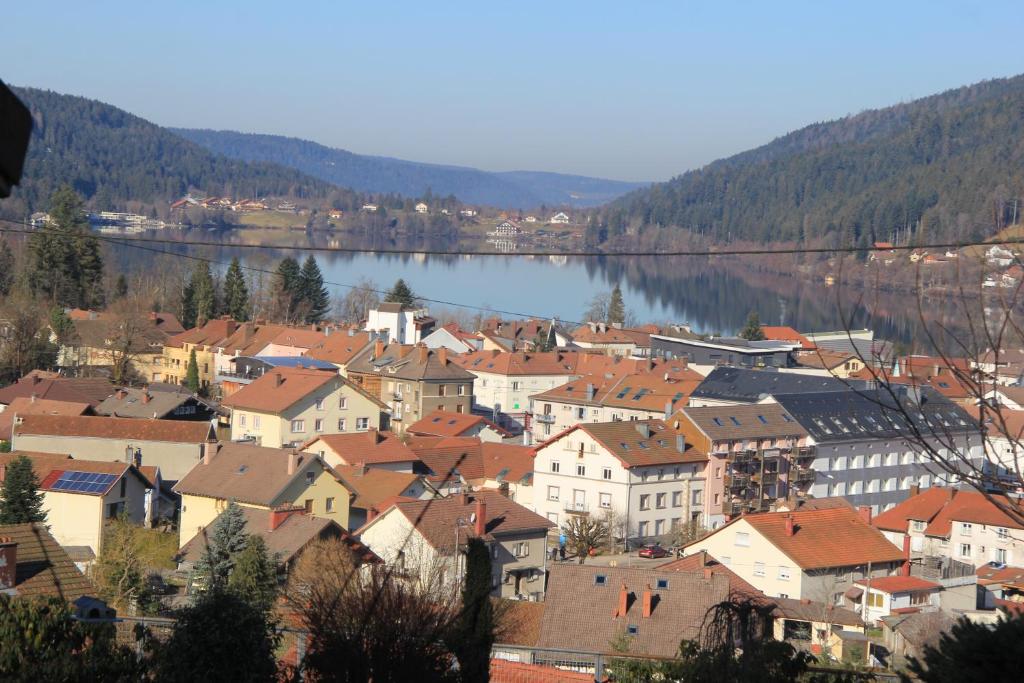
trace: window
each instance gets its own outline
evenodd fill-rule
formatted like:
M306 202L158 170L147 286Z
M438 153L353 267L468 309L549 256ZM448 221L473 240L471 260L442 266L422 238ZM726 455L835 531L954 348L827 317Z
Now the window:
M1005 540L1009 538L1008 532L1007 528L1000 527L996 528L996 537L1001 540Z
M317 418L314 423L316 432L324 432L324 420L321 418Z
M606 509L611 508L611 494L607 493L599 493L599 506Z
M584 464L577 464L576 467L576 475L579 476L585 476L586 469Z
M342 395L339 399L339 409L347 409L347 397L343 396Z
M911 526L912 524L912 530L918 532L923 532L926 527L926 522L919 520L913 520Z
M718 479L722 478L722 468L720 467L716 467L715 470L715 478Z
M650 510L650 494L641 494L639 501L640 510Z
M970 544L962 543L960 546L960 556L966 558L970 557L972 553L972 549Z
M605 586L607 583L607 576L602 574L597 574L594 579L595 585L600 586Z
M325 512L332 512L334 508L334 497L328 497L325 501Z
M308 471L305 473L305 477L307 485L313 484L315 477L315 472L311 471Z
M971 523L961 523L960 528L961 526L961 534L965 536L971 536L972 532L972 528L973 528Z
M612 479L612 469L607 467L603 468L602 473L603 479L608 480Z
M720 495L719 493L715 493L713 497L713 504L717 506L720 502Z
M765 562L754 562L753 575L759 577L765 577Z
M682 491L675 491L672 495L672 507L682 507Z
M313 499L304 499L304 511L308 514L313 512Z
M457 392L457 396L462 396L466 395L466 385L458 385Z
M695 506L699 506L703 505L703 489L691 491L691 496L692 498L691 503Z
M298 433L306 431L304 425L304 420L301 419L291 420L291 433Z
M737 532L734 539L734 545L742 547L750 547L750 540L749 533L745 532Z
M242 413L240 414L239 415L239 424L242 428L246 426L246 414Z
M548 486L548 493L547 491L548 500L555 501L559 500L559 486Z
M126 495L126 480L123 476L120 481L120 497L124 498Z
M520 381L512 381L511 384L511 390L514 391L518 391L520 390L522 385Z
M575 417L578 419L584 419L585 417L585 408L576 408L575 411Z
M120 504L115 502L108 505L108 518L113 519L117 517L119 513L120 509Z
M261 417L257 415L253 416L253 428L257 430L259 430L261 425Z
M993 556L994 561L1003 564L1007 564L1007 553L1005 549L994 549Z
M778 579L788 581L791 577L791 568L787 566L780 565L778 569Z
M356 431L364 431L368 430L369 426L369 418L365 417L360 417L356 419Z
M646 521L641 521L638 525L638 535L641 537L645 537L648 535L649 523Z
M343 417L338 420L337 427L339 432L343 432L346 431L346 421Z
M324 408L324 399L322 398L317 398L315 402L315 409L321 412Z
M667 590L669 587L669 579L659 578L656 581L656 589L661 590Z
M663 509L666 507L667 495L666 493L656 493L656 509Z
M884 598L883 594L874 592L870 592L867 596L866 602L868 607L879 608L884 608Z
M635 625L628 625L627 627L627 631L629 635L636 635L638 632L638 627Z
M557 461L551 461L550 464L550 471L553 473L559 473L560 471L560 463Z
M529 555L529 542L519 542L514 545L514 554L517 558L528 557Z

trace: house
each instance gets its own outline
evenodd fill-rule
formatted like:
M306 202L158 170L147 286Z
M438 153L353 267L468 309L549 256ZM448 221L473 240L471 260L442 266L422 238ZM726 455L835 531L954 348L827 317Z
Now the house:
M775 604L773 635L776 640L787 642L799 650L805 650L819 656L823 655L848 663L860 664L866 660L867 637L864 622L857 612L837 605L807 599L777 598L770 599Z
M179 386L171 385L168 390L151 390L149 386L138 388L120 388L96 407L96 413L100 415L126 418L147 419L209 421L216 418L217 412L213 405Z
M223 373L219 368L216 377L216 382L220 387L222 397L226 399L244 387L276 368L292 368L323 371L338 373L338 366L329 362L303 356L238 356L230 360L232 371Z
M305 514L303 508L270 509L242 506L245 532L262 538L266 545L269 556L275 558L280 569L286 574L293 568L303 550L313 542L337 539L344 541L352 552L355 565L381 562L371 551L352 537L334 521L327 518ZM182 546L177 555L179 569L190 572L201 559L209 541L208 537L221 515Z
M684 408L669 418L669 423L709 458L707 485L706 523L713 529L732 516L749 511L765 511L777 499L806 494L816 477L812 467L814 448L809 445L809 433L779 404L691 407Z
M174 420L146 420L127 418L79 416L25 415L14 428L11 448L15 450L75 455L79 459L130 462L137 466L156 465L170 483L178 480L191 470L212 447L215 441L215 431L210 423Z
M554 224L570 224L570 217L566 213L562 212L558 212L549 219L549 223Z
M497 492L482 490L433 500L397 502L365 525L358 533L360 539L389 565L425 581L440 579L442 583L460 582L465 570L462 550L469 538L478 538L486 544L491 555L492 571L492 595L499 597L531 596L536 599L543 598L547 559L547 533L553 524Z
M1015 257L1013 252L998 245L992 245L985 253L985 259L989 264L998 268L1005 268L1013 264Z
M770 341L782 342L799 344L801 350L813 350L816 348L813 342L790 326L776 326L762 325L761 330L765 340Z
M829 376L844 379L857 376L865 370L865 363L854 353L832 351L821 349L800 352L796 356L796 361L799 367L825 370Z
M446 496L458 494L484 485L485 475L483 463L483 443L477 437L432 437L414 436L409 439L409 446L421 463L417 471L423 472L425 479L439 495ZM525 506L532 510L530 505Z
M466 208L459 211L459 215L466 217L473 217L477 215L477 210L470 208Z
M512 436L509 432L483 417L478 415L454 413L447 411L434 411L408 426L405 431L410 435L423 436L478 437L481 441L490 442L500 442Z
M364 212L378 212L378 205L369 203L361 206L360 210Z
M35 370L11 384L0 389L0 412L4 411L16 398L32 398L75 403L85 403L94 408L116 389L106 378L69 378L53 373Z
M921 490L914 487L909 498L887 511L875 516L873 523L892 543L902 546L907 540L912 557L938 557L963 563L976 567L990 562L999 565L1024 566L1024 522L1016 501L997 494L984 495L978 491L948 487L934 487Z
M417 455L394 433L372 429L364 433L324 434L315 437L301 447L304 452L316 454L332 467L344 465L353 466L364 465L371 468L379 468L399 472L412 472L421 464Z
M470 352L482 349L482 339L479 335L461 330L457 323L449 323L433 331L422 339L423 343L429 348L434 349L445 347L450 351L459 354Z
M483 339L481 350L487 351L494 350L504 351L523 350L536 350L537 342L544 341L558 348L568 346L571 342L571 338L561 327L556 319L546 320L541 319L513 320L502 320L497 317L484 320L479 334Z
M887 365L894 355L892 342L880 340L874 340L874 331L869 329L853 330L844 329L835 331L807 332L803 335L819 349L855 354L870 365L879 367Z
M721 574L663 571L655 569L559 564L551 567L538 646L546 649L614 655L619 652L613 644L621 643L628 654L673 658L678 655L681 642L699 639L708 614L714 606L729 599L729 579Z
M450 361L447 348L433 350L421 345L411 346L377 340L372 347L351 361L347 368L348 378L370 395L377 397L391 408L390 424L393 431L404 432L407 425L436 410L443 410L468 414L472 410L474 375Z
M496 489L529 509L533 509L533 473L535 452L532 447L484 442L481 447L484 476L480 486Z
M72 317L73 334L58 350L57 365L79 374L86 368L99 369L109 369L118 358L118 354L128 355L128 370L135 376L145 382L164 381L163 346L172 335L179 333L181 326L173 314L158 312L149 312L145 319L133 320L107 313L86 311L87 317ZM57 343L57 336L51 332L51 341Z
M867 623L877 623L884 617L907 611L937 611L939 606L939 592L943 589L940 584L910 575L900 575L871 578L858 579L852 589L845 595L852 604L860 608Z
M672 430L661 420L577 424L536 447L533 478L534 509L559 527L574 515L590 515L607 518L614 523L616 536L645 540L662 538L681 525L702 518L705 510L705 476L708 456L686 442L683 435Z
M343 217L344 213L342 209L330 208L327 212L329 218L333 220L336 219L340 219Z
M537 218L535 216L529 215L524 218L526 223L535 223L537 222Z
M377 333L377 338L385 340L389 343L416 344L433 332L436 321L429 314L428 309L407 307L401 303L393 302L380 303L376 308L369 310L365 330Z
M365 350L374 340L371 333L350 328L349 329L326 335L322 340L302 354L308 358L320 361L328 362L338 367L340 372L344 375L346 366L352 359Z
M882 636L884 644L892 658L892 663L898 667L912 657L920 659L924 655L925 646L939 647L941 637L952 629L956 622L954 617L940 611L923 612L911 611L891 615L881 618Z
M503 220L496 225L494 229L490 234L500 237L514 237L520 234L522 230L516 222L511 220Z
M231 410L231 432L233 440L249 439L266 447L298 446L319 434L361 432L386 427L388 406L335 372L281 367L263 375L224 400L222 406Z
M950 475L934 463L915 438L924 439L937 454L955 446L958 457L974 461L980 466L984 459L984 448L977 424L964 410L928 387L894 387L894 391L880 389L776 395L775 400L810 434L806 444L816 448L812 467L817 474L809 493L815 497L841 496L856 506L868 505L877 513L902 502L915 484L922 488L949 483Z
M571 336L573 346L588 350L595 350L610 355L629 357L649 357L651 346L651 334L660 332L660 328L652 325L653 331L649 328L631 329L599 322L591 322L572 331Z
M355 495L350 504L349 530L353 531L361 527L397 500L416 500L433 498L436 493L420 474L394 471L382 468L363 465L338 465L333 467L336 477Z
M656 334L651 336L651 357L667 359L685 359L692 365L718 366L722 365L748 368L761 367L788 368L794 365L793 352L801 347L799 342L751 341L739 338L716 338L712 340L692 339Z
M75 564L50 533L44 523L0 525L0 590L14 597L47 597L63 599L73 604L80 600L97 594L95 587Z
M201 327L196 327L171 337L164 343L162 364L164 375L163 381L175 384L184 384L191 354L195 350L200 387L207 387L214 383L216 374L215 355L218 349L238 328L238 324L235 320L221 318L208 321Z
M416 213L423 214L428 213L429 209L428 204L420 202L415 205L414 209Z
M221 444L206 452L200 464L174 486L174 491L181 496L181 512L179 530L181 546L206 527L233 501L241 506L269 510L302 508L305 513L333 520L344 530L348 527L349 504L353 494L340 483L328 465L318 456L287 449L270 448L238 443Z
M623 374L609 372L602 375L587 375L531 397L533 441L539 443L576 424L628 420L643 420L666 416L687 403L689 396L703 379L699 374L687 368L684 362L673 361L666 363L647 362L643 372Z
M0 442L10 443L14 424L18 416L33 415L68 415L72 416L93 414L93 410L89 403L64 401L48 399L39 399L32 397L17 397L8 405L6 410L0 413Z
M856 579L869 576L873 579L898 573L906 560L903 551L870 525L870 509L854 510L844 506L830 508L749 514L740 516L685 547L684 553L707 552L767 596L813 600L830 604L841 604L844 594Z

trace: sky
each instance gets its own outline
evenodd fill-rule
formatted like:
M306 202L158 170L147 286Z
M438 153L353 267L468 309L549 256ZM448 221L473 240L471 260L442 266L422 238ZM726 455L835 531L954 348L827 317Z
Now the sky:
M1024 20L1024 2L915 2L685 2L518 1L513 3L447 2L207 2L149 2L9 0L0 17L0 79L15 85L40 87L102 100L162 125L226 129L294 136L360 153L494 170L551 171L639 181L663 180L716 159L754 147L804 125L920 97L978 81L1024 73L1024 55L1016 35Z

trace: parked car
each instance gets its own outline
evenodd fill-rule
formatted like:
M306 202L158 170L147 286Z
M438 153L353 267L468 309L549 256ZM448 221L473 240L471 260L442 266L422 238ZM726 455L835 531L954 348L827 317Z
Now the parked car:
M649 544L642 547L638 552L638 556L642 558L649 558L654 559L663 558L671 556L671 552L658 544Z

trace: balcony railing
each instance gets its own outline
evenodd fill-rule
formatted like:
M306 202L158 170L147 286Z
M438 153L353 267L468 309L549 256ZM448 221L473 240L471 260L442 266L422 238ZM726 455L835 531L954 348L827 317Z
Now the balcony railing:
M393 392L392 395L392 400L396 401L397 402L403 402L404 398L403 393Z
M575 514L588 514L589 511L586 503L570 501L564 501L564 511Z
M534 417L537 422L544 424L553 424L555 421L555 414L546 414L542 413L540 414L536 414Z
M766 471L762 473L760 478L763 485L771 485L777 483L778 479L778 472L774 471Z
M795 475L793 477L794 481L799 484L813 483L816 478L816 470L809 468L800 468L795 471Z

